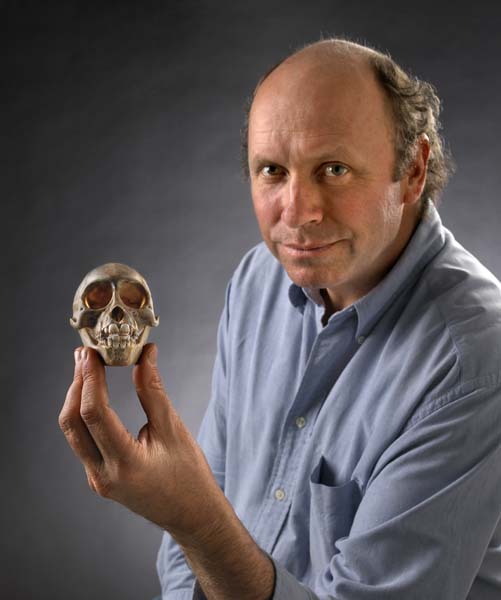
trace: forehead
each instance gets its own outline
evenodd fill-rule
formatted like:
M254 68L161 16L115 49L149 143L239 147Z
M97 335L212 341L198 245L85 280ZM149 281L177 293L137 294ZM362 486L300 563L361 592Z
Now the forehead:
M115 283L121 280L130 280L139 282L148 290L147 284L143 277L136 271L132 268L126 265L119 263L107 263L95 268L86 274L77 289L75 295L75 299L81 296L89 285L101 281L111 281Z
M329 146L335 143L355 148L374 143L391 143L393 137L389 109L385 96L372 71L366 61L340 60L332 63L304 61L285 63L264 81L256 93L249 117L249 150L259 151L268 146L278 146L291 143L311 147Z
M142 279L142 276L134 269L126 265L119 263L107 263L95 268L86 275L86 279L90 281L105 279L111 279L115 280L122 279Z

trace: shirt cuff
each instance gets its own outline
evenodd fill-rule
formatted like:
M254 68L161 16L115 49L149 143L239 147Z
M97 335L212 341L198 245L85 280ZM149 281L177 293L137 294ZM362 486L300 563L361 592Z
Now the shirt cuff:
M274 559L270 557L275 569L275 586L273 595L271 600L319 600L317 596L309 589L303 585L290 573L283 567L277 563Z

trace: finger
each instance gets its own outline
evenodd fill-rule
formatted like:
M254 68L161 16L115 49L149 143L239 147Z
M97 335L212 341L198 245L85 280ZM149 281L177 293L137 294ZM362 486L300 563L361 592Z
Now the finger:
M105 461L126 458L130 452L133 439L122 423L119 417L109 405L104 365L98 353L90 348L85 348L82 353L82 397L80 411L82 419Z
M102 457L93 439L83 421L80 414L81 397L83 382L81 368L80 353L84 349L80 347L75 350L75 362L74 379L68 390L64 404L59 416L59 425L73 451L86 467L94 467L102 462Z
M133 379L137 394L140 400L141 404L150 424L158 428L164 428L169 425L172 417L175 413L174 409L165 391L162 380L157 367L157 355L158 353L156 345L151 343L145 345L140 358L133 370Z

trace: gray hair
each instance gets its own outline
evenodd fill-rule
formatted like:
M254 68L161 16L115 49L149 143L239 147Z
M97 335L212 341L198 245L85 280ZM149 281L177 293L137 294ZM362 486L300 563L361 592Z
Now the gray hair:
M422 199L430 198L437 203L444 188L455 169L453 159L440 134L441 126L439 119L441 103L434 87L429 83L411 75L398 65L389 54L378 51L366 45L361 45L342 38L330 38L302 47L291 55L316 46L325 45L334 52L348 55L355 53L365 56L376 77L387 97L394 127L395 161L393 176L395 181L401 179L414 160L418 141L424 133L429 139L430 149L425 186L421 195ZM249 177L248 160L248 138L249 116L253 101L259 87L267 77L289 57L287 57L270 69L259 81L250 98L246 101L244 125L241 131L241 157L244 176Z

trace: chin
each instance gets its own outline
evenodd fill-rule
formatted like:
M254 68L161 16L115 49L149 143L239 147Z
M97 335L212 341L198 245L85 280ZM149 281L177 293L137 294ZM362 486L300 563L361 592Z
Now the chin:
M337 244L323 254L315 256L291 256L279 246L271 248L272 252L282 265L289 277L296 285L306 288L327 288L334 287L346 281L354 267L354 258L353 253L349 253L346 245L342 244Z
M289 268L284 265L284 267L290 279L298 286L304 288L320 289L323 288L332 288L340 284L343 279L341 276L336 276L332 271L328 272L321 270L309 269L304 267L300 268Z

